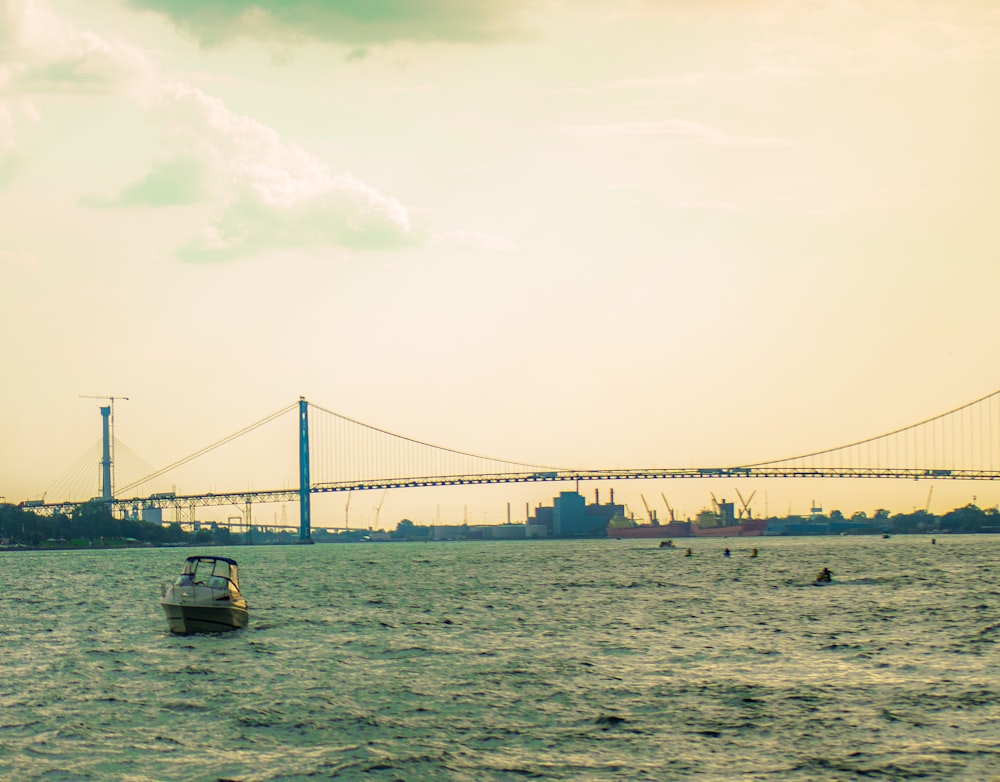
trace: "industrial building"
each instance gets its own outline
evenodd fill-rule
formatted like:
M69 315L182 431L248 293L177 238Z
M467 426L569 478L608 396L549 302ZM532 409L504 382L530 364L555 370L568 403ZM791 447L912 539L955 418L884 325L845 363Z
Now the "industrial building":
M608 524L614 516L624 516L625 510L624 505L614 503L614 492L612 488L609 503L600 504L599 490L595 490L595 502L588 505L582 495L575 491L565 491L555 498L551 507L539 506L527 522L528 526L543 527L547 530L549 537L564 538L593 537L606 537Z

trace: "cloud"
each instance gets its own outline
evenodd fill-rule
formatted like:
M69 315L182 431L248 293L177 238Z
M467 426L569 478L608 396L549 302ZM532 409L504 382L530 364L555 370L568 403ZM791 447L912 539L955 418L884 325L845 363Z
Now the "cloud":
M731 201L720 199L706 199L702 200L688 199L678 199L670 203L671 208L679 210L720 212L735 214L746 212L747 208Z
M636 77L617 80L609 83L609 88L619 90L678 89L701 89L714 84L733 84L770 79L792 79L817 75L815 71L800 66L759 63L747 70L729 72L701 70L679 72L663 76L649 77Z
M788 146L792 143L787 140L775 137L745 136L731 134L693 121L677 119L638 121L619 123L584 125L568 127L565 131L573 135L594 138L633 137L645 136L662 138L672 143L681 144L727 146Z
M221 101L189 86L176 84L165 90L164 102L170 117L184 121L185 132L196 137L196 145L214 158L214 164L224 168L229 189L227 204L221 217L179 251L182 258L193 261L224 260L269 249L323 245L375 249L421 244L425 235L412 223L409 213L397 200L387 197L347 173L333 174L325 163L296 145L285 142L274 130L250 118L233 113Z
M268 202L252 189L244 189L238 198L229 205L220 219L205 228L177 252L180 259L191 262L210 262L230 260L269 250L324 246L374 250L415 243L420 235L410 225L405 210L396 202L383 196L349 177L339 177L320 195L298 203L277 205Z
M247 38L272 41L307 40L353 44L387 43L401 41L493 41L523 35L523 29L517 20L517 12L527 4L523 0L129 0L130 6L166 15L178 29L199 41L202 46L217 45L237 38Z
M495 235L472 231L436 232L432 238L434 246L466 248L498 253L507 253L516 251L517 247L512 241Z
M8 96L6 101L0 100L0 164L17 150L16 122L17 118L40 119L35 99L48 93L75 96L82 94L142 94L146 82L155 72L153 65L141 50L121 42L108 40L89 32L75 29L53 13L45 0L0 0L0 94Z
M122 42L107 39L88 31L76 29L54 14L45 0L0 0L0 84L12 93L31 94L60 92L73 93L115 92L133 87L151 75L154 69L150 61L140 49Z
M624 14L648 15L647 24L699 31L704 62L714 63L707 69L684 69L656 74L643 72L607 83L604 87L617 90L697 90L718 86L736 87L748 81L854 77L940 67L955 63L969 65L996 62L1000 53L1000 18L995 3L966 0L955 2L915 3L910 0L882 0L876 3L862 3L851 0L758 0L713 1L680 3L658 2L620 3Z
M97 197L84 197L79 201L82 205L100 208L142 206L160 207L195 203L202 200L206 194L206 170L204 164L196 158L184 156L156 165L149 174L122 190L118 196L112 199L104 199Z
M0 160L2 160L14 151L15 145L13 122L13 118L10 110L8 106L0 101Z
M412 245L423 241L423 232L415 228L405 207L347 173L333 174L323 161L281 138L275 130L251 118L233 113L219 100L191 86L168 79L141 50L76 29L52 13L45 0L0 0L0 89L16 98L0 103L0 179L9 171L17 149L13 106L30 119L39 117L31 98L44 93L61 95L71 101L79 92L123 95L163 123L167 143L178 151L175 157L159 164L111 198L91 196L80 199L81 205L98 208L165 207L217 198L220 216L184 245L177 253L186 260L223 260L281 247L335 246L371 249Z

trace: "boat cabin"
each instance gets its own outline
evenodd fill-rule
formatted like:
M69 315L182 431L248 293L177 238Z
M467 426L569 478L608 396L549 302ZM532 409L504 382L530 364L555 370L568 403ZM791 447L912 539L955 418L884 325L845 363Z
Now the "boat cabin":
M239 587L237 567L236 561L225 557L207 556L191 556L186 559L182 573L175 582L176 586L203 585L219 589L228 589L231 584L239 592Z

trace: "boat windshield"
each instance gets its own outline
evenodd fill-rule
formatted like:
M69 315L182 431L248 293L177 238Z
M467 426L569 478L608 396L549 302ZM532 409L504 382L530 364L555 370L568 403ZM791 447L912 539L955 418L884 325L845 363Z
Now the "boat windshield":
M203 584L219 588L227 588L226 580L231 581L238 591L239 587L236 562L232 560L212 557L190 557L186 561L181 575L175 583L180 586L195 584Z

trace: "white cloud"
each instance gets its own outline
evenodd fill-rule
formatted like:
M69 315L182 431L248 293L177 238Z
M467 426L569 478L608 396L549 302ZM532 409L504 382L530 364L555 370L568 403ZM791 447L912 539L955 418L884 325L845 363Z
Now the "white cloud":
M638 77L619 79L608 84L608 88L618 90L679 89L701 89L709 85L721 83L730 83L734 84L769 79L785 79L798 78L815 75L815 71L802 66L784 65L762 62L746 70L729 72L706 70L683 71L661 76Z
M122 42L110 40L89 31L76 29L55 14L45 0L0 0L0 17L5 23L0 30L0 83L13 92L27 94L58 92L113 92L128 88L152 75L154 69L152 63L140 49Z
M792 143L785 139L774 137L744 136L731 134L703 124L684 119L668 119L664 120L635 121L629 122L572 126L565 129L568 134L591 138L636 137L658 137L677 144L711 145L720 146L788 146Z
M15 147L13 120L11 112L6 104L0 102L0 161L13 152Z
M140 94L144 83L153 75L154 69L149 59L138 49L121 42L107 40L93 33L76 29L54 14L46 0L0 0L0 99L0 128L0 162L17 148L17 119L37 120L41 117L35 101L40 95L57 93L71 96L83 93Z
M81 92L125 95L160 119L178 148L178 157L168 164L160 163L114 198L90 196L81 199L81 205L108 207L187 204L219 191L221 216L181 249L181 256L195 261L230 258L277 247L336 246L379 248L412 244L423 240L404 206L346 173L334 175L324 162L297 146L283 141L276 131L251 118L233 113L219 100L194 87L168 80L140 49L75 28L53 13L45 0L0 0L0 91L13 95L25 117L38 116L31 98L55 92L69 100ZM0 165L16 151L15 123L10 101L0 103ZM203 180L211 173L219 175L214 189Z
M196 137L198 147L210 153L225 172L228 185L227 204L221 217L183 248L180 255L189 260L221 260L272 248L329 245L362 248L381 248L413 244L423 241L423 233L415 228L407 210L396 200L385 196L347 173L333 175L326 164L296 145L284 141L272 128L230 111L221 101L187 85L173 84L164 91L163 102L170 116L184 118L183 132Z
M749 81L856 76L941 67L949 64L995 62L1000 54L1000 16L994 3L964 0L948 3L915 3L908 0L883 0L877 3L862 3L849 0L816 0L805 4L799 0L763 0L747 3L733 3L721 14L718 2L645 4L642 11L651 16L649 24L663 24L665 19L677 27L702 31L707 56L716 44L720 47L710 61L729 64L720 68L684 69L653 74L641 73L607 83L604 87L616 90L689 90L721 85L738 85Z
M504 253L517 251L517 247L512 241L487 233L471 231L453 231L449 232L438 232L433 235L432 240L435 246L444 246L465 247L492 252Z

